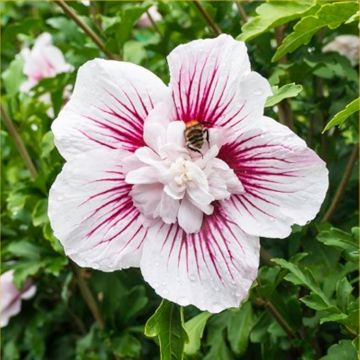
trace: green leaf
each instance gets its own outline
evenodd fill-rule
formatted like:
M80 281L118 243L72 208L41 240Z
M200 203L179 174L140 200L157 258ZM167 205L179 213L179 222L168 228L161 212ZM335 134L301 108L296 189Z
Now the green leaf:
M49 223L48 221L43 228L43 235L46 240L48 240L53 249L57 252L61 254L64 254L64 251L62 246L59 240L55 237L52 229Z
M258 287L257 285L256 290L260 297L265 298L270 298L277 286L282 279L280 272L280 268L278 266L274 266L268 267L262 266L259 270L257 278Z
M329 306L331 306L329 299L325 295L316 282L310 270L308 269L300 269L299 266L285 260L285 259L276 258L271 260L283 268L288 270L290 272L283 278L295 285L300 285L304 286L310 290L320 298L323 302Z
M46 157L49 155L54 148L55 146L54 141L54 137L52 131L48 131L43 137L41 143L41 157L45 158Z
M206 345L210 348L208 354L202 359L207 360L219 360L217 359L226 360L231 360L232 358L231 352L227 344L226 337L226 329L229 323L231 315L231 311L225 311L221 313L212 316L208 323L207 330Z
M304 303L307 306L312 309L319 311L327 310L329 308L329 304L323 301L321 297L316 294L311 294L300 299L300 301Z
M141 351L141 344L137 338L132 335L128 333L125 333L118 337L113 338L111 342L112 348L115 355L122 358L139 358Z
M317 237L318 240L326 245L331 246L338 247L344 250L354 251L358 250L358 239L350 234L339 229L332 228L329 230L321 231Z
M204 329L206 325L208 318L213 315L207 312L202 312L196 316L186 322L184 325L185 330L189 338L189 342L185 344L185 353L188 355L194 355L199 351L203 334Z
M333 116L333 118L328 122L323 131L323 133L328 130L337 125L341 125L353 114L359 111L360 107L360 98L358 98L348 103L345 108Z
M322 359L319 360L355 360L357 359L357 355L356 350L352 344L350 340L341 340L338 344L334 344L329 348L326 356L320 358Z
M20 264L16 266L14 273L14 283L17 288L21 288L24 284L26 280L30 277L34 275L41 269L43 265L42 263L38 261L34 261L30 260L30 261L23 260Z
M346 311L348 307L350 300L352 300L351 294L353 290L353 288L349 281L348 281L346 277L337 282L336 293L337 303L340 309L344 311Z
M17 257L19 257L27 259L40 259L41 254L43 253L42 248L28 241L24 240L19 240L21 241L12 242L7 246L6 250L13 255Z
M34 208L32 214L32 218L33 224L34 226L38 226L47 223L48 219L47 212L48 204L47 199L42 199L37 202L37 203Z
M320 29L324 27L327 27L331 29L335 29L343 23L358 10L358 4L354 1L349 1L345 2L340 2L322 5L315 15L310 15L302 18L294 27L294 31L285 38L273 57L272 62L276 61L288 53L292 52L302 45L308 44L314 34Z
M183 359L185 343L188 341L188 337L184 327L182 308L166 300L163 300L155 312L146 323L144 332L147 337L158 337L160 349L161 360L174 360Z
M265 104L265 107L270 107L275 105L280 102L284 99L297 96L303 89L302 85L298 85L294 83L290 83L283 86L279 88L278 86L274 86L272 87L273 93L273 95L268 97Z
M322 316L320 320L320 324L322 324L326 322L340 322L348 317L348 315L340 312L341 313L335 313L330 315L324 316Z
M231 348L237 355L241 355L245 353L248 345L249 337L251 330L254 325L255 319L250 301L246 303L242 304L238 310L231 313L231 317L228 326L228 339L230 343Z
M2 76L3 82L6 92L9 97L14 96L19 90L20 86L25 79L25 75L23 73L23 69L24 61L22 56L19 53L15 58L10 64L8 68L3 72Z
M129 39L135 23L139 18L150 6L150 4L142 3L144 4L139 4L126 8L121 8L117 15L110 26L105 29L105 33L108 39L106 43L106 46L110 51L122 53L122 48L125 42Z
M314 0L287 0L283 1L272 1L268 3L264 3L257 7L256 10L257 15L244 24L242 28L242 32L237 39L244 41L250 40L271 29L300 17L312 10L316 9Z

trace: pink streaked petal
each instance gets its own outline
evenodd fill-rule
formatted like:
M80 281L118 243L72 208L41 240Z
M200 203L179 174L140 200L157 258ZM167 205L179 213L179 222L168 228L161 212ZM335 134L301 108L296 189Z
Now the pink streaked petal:
M318 212L325 196L328 186L328 172L325 164L312 150L307 147L305 142L286 127L269 118L263 117L255 121L237 139L221 148L219 155L235 172L245 189L245 192L233 196L222 204L228 208L234 219L247 233L259 236L268 237L283 238L289 235L293 224L303 225L314 218Z
M143 242L147 232L142 223L140 213L134 205L130 195L131 185L125 183L122 162L128 153L118 150L97 150L77 156L65 164L63 169L50 190L48 213L55 235L61 242L68 256L81 266L90 267L104 271L111 271L134 266L138 266Z
M59 73L71 71L73 67L67 63L60 49L52 45L51 35L48 33L43 33L37 38L33 47L31 50L27 49L23 49L21 53L24 59L24 74L27 75L28 79L34 82L34 84L44 78L54 76Z
M0 294L1 298L0 307L0 327L6 326L11 318L19 313L21 309L21 303L22 299L29 299L35 294L36 290L36 286L32 284L32 280L27 280L24 285L22 289L17 289L13 281L13 277L14 271L10 270L0 275Z
M106 148L110 149L119 148L132 152L144 145L143 133L144 121L156 104L169 99L169 93L167 88L160 79L149 71L139 66L130 63L99 59L95 59L84 64L79 69L73 93L71 98L52 125L52 129L54 133L56 145L63 156L68 159L78 154L96 149Z
M200 309L216 313L230 307L237 307L248 294L249 288L256 277L259 260L259 238L245 234L238 225L231 221L222 209L217 207L212 215L204 217L203 224L199 233L187 235L177 224L170 225L158 224L150 229L141 259L141 270L145 279L155 290L159 295L169 300L184 306L192 304Z
M172 51L168 57L171 78L170 85L178 119L185 121L198 120L208 127L220 126L230 128L233 132L239 128L239 123L249 117L262 115L265 101L267 97L271 92L269 83L257 73L251 72L250 65L245 44L234 40L230 35L221 35L215 39L197 40L185 45L181 45ZM217 136L215 142L219 141Z

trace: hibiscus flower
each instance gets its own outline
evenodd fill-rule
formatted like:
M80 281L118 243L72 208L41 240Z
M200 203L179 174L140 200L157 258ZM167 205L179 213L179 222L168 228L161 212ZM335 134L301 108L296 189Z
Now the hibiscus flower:
M43 33L37 37L37 38L32 49L24 48L21 53L24 60L24 64L23 73L27 76L27 80L21 85L21 91L27 92L41 80L45 78L52 77L60 73L72 71L73 67L65 61L65 59L60 49L52 45L51 35L48 33Z
M143 28L147 28L152 26L152 23L148 14L150 14L151 18L154 22L157 22L161 20L162 18L161 14L158 11L157 7L154 5L148 9L148 11L143 14L142 15L137 22L137 26Z
M0 293L1 297L0 308L0 327L4 327L8 325L10 318L16 315L20 312L22 299L28 299L34 296L36 291L36 287L29 279L25 284L21 290L17 289L13 282L13 270L9 270L0 276Z
M246 296L256 276L259 263L259 237L282 238L289 236L293 224L304 225L317 215L328 186L328 173L324 162L296 135L286 127L263 115L265 100L271 93L269 82L251 69L246 46L225 34L214 39L198 40L176 47L168 57L171 81L167 87L155 74L132 63L97 59L88 62L79 69L73 95L52 125L56 145L66 162L49 193L49 215L54 232L64 246L66 254L81 266L110 271L139 266L143 276L160 296L182 305L193 304L200 309L216 313L226 308L238 306Z
M24 61L23 73L26 75L27 79L21 84L20 89L23 93L27 93L40 81L45 78L51 78L61 73L73 71L73 66L67 63L60 49L52 45L51 35L48 33L43 33L38 36L31 50L28 48L24 48L21 52L21 56L23 57ZM39 98L45 105L51 105L51 98L50 93L44 93ZM71 86L69 85L64 88L64 96L66 99L70 96ZM50 106L46 114L50 117L54 117L54 110Z

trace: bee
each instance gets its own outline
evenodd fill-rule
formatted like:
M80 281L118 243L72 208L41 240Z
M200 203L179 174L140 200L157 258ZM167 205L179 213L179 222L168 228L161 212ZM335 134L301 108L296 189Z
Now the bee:
M192 120L188 122L186 122L186 127L184 131L184 135L186 143L186 147L191 150L200 153L202 156L201 150L204 144L205 139L209 145L209 132L207 128L206 128L200 123L196 120Z

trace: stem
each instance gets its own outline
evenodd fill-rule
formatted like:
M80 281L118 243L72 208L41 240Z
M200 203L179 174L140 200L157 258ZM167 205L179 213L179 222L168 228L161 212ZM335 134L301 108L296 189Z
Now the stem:
M81 19L71 7L63 0L54 0L54 2L58 4L62 9L83 31L89 36L102 52L110 59L116 59L116 58L112 53L107 50L103 42L102 41L94 31L84 22Z
M321 128L324 128L326 124L326 120L327 114L322 111L321 109L327 108L324 106L326 106L324 102L323 103L325 96L323 79L316 77L315 80L315 94L316 104L321 104L316 107L319 109L316 114L317 120L320 124ZM321 133L321 144L320 151L321 155L324 161L327 162L328 154L328 133Z
M162 34L158 26L154 20L152 16L148 10L147 9L146 13L153 27L160 36L161 38L162 36Z
M217 24L215 22L210 15L202 5L199 0L193 0L194 5L195 5L210 27L215 35L220 35L221 33L221 31Z
M244 9L241 4L241 1L239 0L235 0L235 3L238 9L240 16L244 22L245 24L248 20L247 15Z
M271 314L283 329L285 331L289 338L294 339L294 338L298 338L298 335L296 333L276 308L271 302L270 300L258 299L257 298L257 303L261 306L265 307Z
M331 203L327 211L323 217L321 222L329 221L330 219L333 215L342 197L348 183L350 179L352 172L353 169L357 159L358 159L358 144L356 144L353 149L350 156L345 169L344 174L338 187Z
M104 328L104 321L103 319L97 303L90 290L86 282L83 277L82 271L78 266L73 263L71 263L72 268L77 280L78 285L83 298L88 306L94 318L97 322L101 330L102 329Z
M37 177L37 171L33 162L26 148L24 143L17 130L16 129L14 124L2 105L0 105L1 111L1 116L8 131L14 142L16 147L22 158L31 175L33 178Z
M270 260L274 257L269 252L262 247L260 249L260 257L263 263L268 266L274 266L274 263Z
M70 315L74 320L75 323L79 330L82 335L85 335L87 332L85 326L82 321L71 309L67 307L66 309Z

